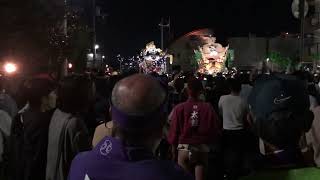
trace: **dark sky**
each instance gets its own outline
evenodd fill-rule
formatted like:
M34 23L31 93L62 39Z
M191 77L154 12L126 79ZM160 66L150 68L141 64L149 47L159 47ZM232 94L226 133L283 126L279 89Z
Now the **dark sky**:
M291 9L292 0L198 0L193 2L184 0L160 0L156 1L136 0L97 0L104 10L109 16L103 23L100 21L98 40L108 52L107 54L114 56L115 54L120 53L126 56L133 56L143 48L147 42L154 41L159 45L160 39L160 30L158 25L162 17L171 17L172 25L172 30L175 38L196 29L208 27L214 30L219 41L224 42L226 37L246 35L250 32L262 35L269 34L278 34L286 31L293 32L297 32L299 22L292 16Z

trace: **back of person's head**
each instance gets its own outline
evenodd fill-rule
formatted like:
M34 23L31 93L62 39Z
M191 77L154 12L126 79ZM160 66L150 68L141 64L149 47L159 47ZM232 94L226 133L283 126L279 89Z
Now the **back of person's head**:
M18 85L19 93L17 93L16 100L17 105L18 109L22 109L28 102L27 97L28 84L28 80L27 79L23 79L23 81L21 81Z
M61 82L58 89L58 100L59 104L58 105L60 110L64 112L74 114L84 112L86 111L94 100L95 90L94 83L87 78L83 76L70 76L65 78L61 81Z
M100 77L95 80L95 85L97 94L98 94L105 97L107 96L108 88L108 81L107 79L103 77Z
M184 80L185 79L180 78L176 79L176 81L174 83L174 87L178 93L181 93L184 88Z
M49 95L51 93L56 89L56 84L52 81L48 79L42 78L34 78L25 82L25 95L26 99L29 104L31 108L40 108L43 104L45 100ZM55 106L55 102L54 104L51 106ZM53 108L55 107L50 107Z
M193 97L194 98L198 98L198 97L203 90L203 85L201 81L199 79L195 78L191 78L188 82L188 90L189 96Z
M187 83L191 80L195 78L194 74L191 72L188 72L184 73L185 77L184 76L185 83Z
M243 73L243 74L238 75L238 78L237 78L241 83L242 84L250 84L250 74Z
M283 148L297 146L302 134L310 129L313 119L313 113L309 109L309 98L307 92L306 86L304 81L299 80L293 76L285 75L271 75L273 76L264 75L257 80L249 97L250 112L255 131L263 140L279 148Z
M241 89L241 83L239 82L240 81L232 78L230 79L227 80L227 81L230 91L236 93L240 93Z
M117 83L113 90L111 102L112 102L112 119L115 125L114 128L114 135L119 137L129 144L138 144L142 145L149 142L153 143L161 138L162 128L166 118L165 104L166 100L166 92L162 85L154 77L138 74L123 79Z

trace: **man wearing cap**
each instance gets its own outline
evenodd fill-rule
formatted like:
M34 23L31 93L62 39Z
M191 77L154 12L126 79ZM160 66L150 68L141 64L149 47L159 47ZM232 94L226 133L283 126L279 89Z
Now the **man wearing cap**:
M205 179L208 164L209 146L215 143L218 139L220 132L218 117L211 105L200 100L200 95L203 88L201 81L197 79L189 79L187 90L190 98L187 101L176 106L170 115L171 125L168 136L168 141L172 146L172 153L174 158L177 150L178 160L178 164L191 173L194 173L197 180Z
M79 154L73 161L69 176L69 180L106 180L110 179L129 180L151 180L180 179L187 180L193 179L171 161L165 161L155 160L154 151L161 139L162 135L162 129L165 123L166 117L165 109L166 99L166 92L159 82L151 77L143 75L133 75L118 82L112 92L111 107L113 124L112 137L105 137L92 151Z
M306 179L311 180L316 179L320 179L320 170L313 168L300 168L304 166L304 159L299 146L299 141L302 135L310 129L314 115L309 110L309 100L306 88L306 84L292 76L286 75L275 75L269 76L265 75L258 79L249 97L250 113L249 118L257 135L264 141L267 151L260 166L262 168L256 173L254 173L250 176L242 179L246 180L257 179L261 180L268 179L277 180L294 179L301 180Z

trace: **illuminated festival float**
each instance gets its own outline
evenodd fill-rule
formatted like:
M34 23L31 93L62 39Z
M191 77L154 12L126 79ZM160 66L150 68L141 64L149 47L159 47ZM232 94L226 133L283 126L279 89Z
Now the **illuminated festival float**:
M182 69L186 71L190 71L199 72L203 74L214 74L225 71L226 67L225 65L228 57L228 46L224 47L220 44L216 42L216 38L213 36L213 32L209 29L201 29L189 33L176 40L175 42L170 45L169 51L174 57L174 65L178 65L182 67Z
M198 66L198 72L202 73L203 74L215 74L224 71L225 67L225 63L227 59L227 57L228 47L224 47L220 44L216 42L216 38L211 36L202 36L204 37L200 37L203 44L203 45L199 46L198 49L194 50L195 56L194 56Z
M141 57L140 60L139 65L140 71L146 74L148 74L154 72L158 73L159 74L165 74L167 71L167 60L169 57L169 55L165 52L159 48L156 47L154 43L155 42L151 42L146 45L146 48L141 51L140 56Z

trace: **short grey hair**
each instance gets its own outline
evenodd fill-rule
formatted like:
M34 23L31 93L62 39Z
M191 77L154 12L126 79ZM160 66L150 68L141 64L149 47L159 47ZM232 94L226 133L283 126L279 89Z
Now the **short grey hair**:
M158 108L163 104L166 96L165 90L160 84L160 83L150 77L138 75L137 79L132 78L130 82L130 77L123 80L117 83L112 91L112 95L111 99L113 106L114 106L123 112L129 115L143 115L154 112ZM138 80L139 78L139 82L137 81L134 82L134 80Z

